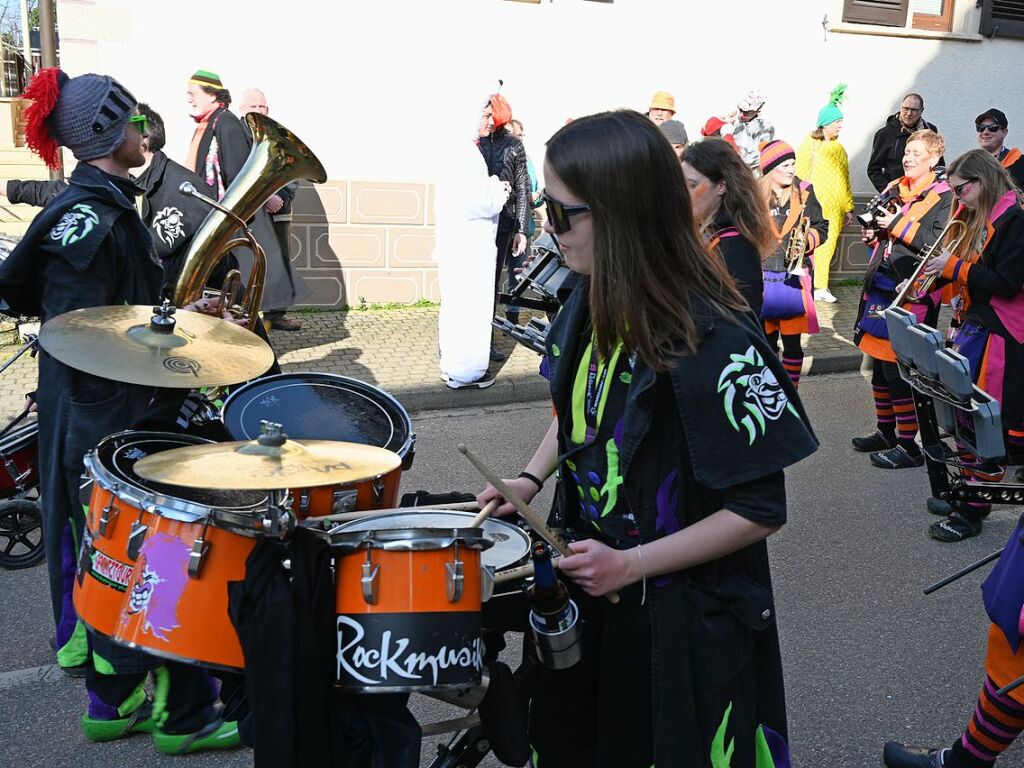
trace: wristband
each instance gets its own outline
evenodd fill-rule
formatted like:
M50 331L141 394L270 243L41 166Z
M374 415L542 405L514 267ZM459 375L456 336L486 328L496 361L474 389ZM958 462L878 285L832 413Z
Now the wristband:
M543 489L544 483L541 479L529 472L523 470L518 476L518 478L524 478L529 480L536 485L539 491Z

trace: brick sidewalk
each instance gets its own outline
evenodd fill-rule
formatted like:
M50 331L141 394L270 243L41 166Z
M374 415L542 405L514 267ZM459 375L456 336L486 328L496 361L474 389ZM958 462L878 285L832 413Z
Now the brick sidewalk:
M538 375L539 356L501 335L498 347L510 355L504 363L492 364L491 371L496 374L496 384L486 390L450 390L440 381L437 357L437 308L417 308L398 310L303 313L291 314L303 321L301 332L272 332L271 338L284 370L334 373L356 378L379 387L393 394L411 411L486 405L542 399L547 396L547 383ZM852 328L857 307L858 288L839 288L835 292L840 301L835 305L817 304L822 332L807 339L805 373L814 374L858 370L862 355L852 344ZM0 395L0 419L6 420L21 410L22 394L35 388L35 362L26 355L4 373ZM9 359L20 347L0 347L0 363Z

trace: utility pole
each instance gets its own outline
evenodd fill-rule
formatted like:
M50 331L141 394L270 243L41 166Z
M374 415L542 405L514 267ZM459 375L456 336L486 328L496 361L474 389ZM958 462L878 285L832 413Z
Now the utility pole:
M22 47L26 70L26 82L30 79L33 72L33 63L31 49L31 32L29 22L29 4L31 0L19 0L21 16L21 23L23 42Z
M41 68L57 67L57 56L55 26L54 0L39 0L40 49L41 53ZM63 163L61 154L61 163L59 169L50 171L50 180L63 179Z

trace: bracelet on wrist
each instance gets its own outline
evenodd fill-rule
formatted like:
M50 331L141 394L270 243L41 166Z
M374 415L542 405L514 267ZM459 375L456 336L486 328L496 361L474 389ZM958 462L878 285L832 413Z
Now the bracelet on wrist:
M541 479L529 472L523 470L518 476L518 478L524 478L529 480L537 486L538 491L543 490L544 483Z

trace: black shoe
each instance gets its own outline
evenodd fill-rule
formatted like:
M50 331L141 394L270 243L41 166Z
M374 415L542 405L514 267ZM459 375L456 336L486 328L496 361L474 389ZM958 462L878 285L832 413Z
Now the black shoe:
M896 444L895 439L891 439L885 436L879 431L875 431L873 434L863 437L856 437L852 439L852 446L856 451L868 453L885 450L894 447Z
M982 523L980 519L974 522L960 512L955 512L948 517L929 526L928 532L930 537L936 540L947 543L956 543L980 534L982 527Z
M869 457L872 464L877 467L888 469L904 469L918 467L924 465L924 457L922 453L912 454L902 446L898 445L887 450L871 453Z
M926 504L928 512L935 515L947 517L956 511L951 503L934 497L930 497ZM992 504L986 504L979 506L972 506L971 510L978 515L985 517L989 515L992 508Z
M944 764L944 757L948 750L942 750L931 748L907 747L897 742L889 742L885 744L883 752L883 762L887 768L941 768Z
M489 358L491 362L501 362L507 359L507 355L496 348L492 348L490 352Z
M442 373L441 378L450 389L467 389L471 388L482 389L492 386L495 382L495 376L491 374L487 373L472 382L460 382L449 378L447 374Z

